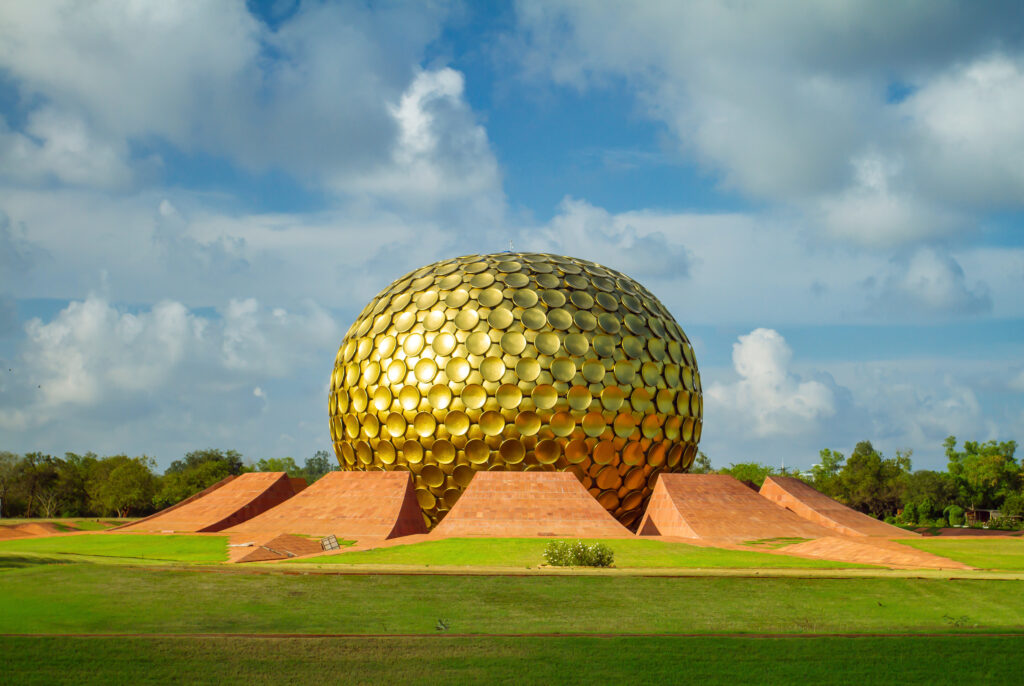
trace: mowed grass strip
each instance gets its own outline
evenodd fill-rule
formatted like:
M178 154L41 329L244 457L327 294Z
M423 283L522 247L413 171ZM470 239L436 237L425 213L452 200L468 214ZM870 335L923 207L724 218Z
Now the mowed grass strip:
M360 565L470 566L534 568L544 563L543 551L551 539L522 538L478 539L454 538L340 554L300 559L292 563ZM615 553L614 565L618 568L802 568L823 569L850 568L859 566L841 562L808 559L754 552L695 546L682 543L640 539L601 540Z
M952 559L980 569L988 569L1014 571L1024 570L1024 539L1016 538L995 538L961 539L954 537L940 539L936 538L926 538L910 540L900 540L899 542L917 549Z
M922 633L959 631L1024 632L1024 581L867 578L852 579L596 576L353 575L253 573L218 567L216 571L180 570L77 563L12 570L0 576L0 633L313 633L372 634L437 633L438 620L444 620L452 633L480 634L579 633Z
M227 536L163 535L103 533L79 535L13 539L0 542L0 554L29 553L48 555L81 555L184 562L219 562L227 560Z
M792 684L861 684L1016 683L1024 667L1024 656L1018 639L969 637L755 639L749 638L510 638L469 639L435 637L383 639L57 639L0 639L0 651L5 657L5 684L193 683L198 684L366 683L393 684L596 684L698 683L704 685L755 683Z

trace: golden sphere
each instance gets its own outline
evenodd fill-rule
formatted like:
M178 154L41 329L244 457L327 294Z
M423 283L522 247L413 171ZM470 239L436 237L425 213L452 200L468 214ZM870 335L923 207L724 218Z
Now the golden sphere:
M331 378L329 404L331 436L342 470L411 470L419 503L428 527L437 523L454 504L476 470L570 470L610 513L627 527L639 522L658 474L688 470L696 455L703 407L700 379L692 346L669 312L645 287L621 273L586 260L547 254L505 252L443 260L409 273L388 286L367 305L342 340Z

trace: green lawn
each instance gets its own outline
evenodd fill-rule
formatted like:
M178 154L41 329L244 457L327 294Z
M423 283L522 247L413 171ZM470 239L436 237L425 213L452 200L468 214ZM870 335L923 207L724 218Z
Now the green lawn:
M431 638L337 639L0 639L0 653L4 654L6 684L159 684L185 682L199 684L366 683L383 684L605 684L693 683L709 686L748 683L797 684L932 684L953 683L1016 684L1024 665L1019 639L975 637L758 639L738 638L519 638L463 639Z
M187 562L218 562L227 560L227 536L158 535L102 533L80 535L14 539L0 542L0 554L11 553L31 553L47 555L77 555Z
M438 619L446 619L452 632L467 633L798 633L941 632L957 631L1024 632L1024 581L897 578L771 578L600 576L507 576L336 574L282 574L272 570L302 570L294 566L247 568L215 567L170 569L77 563L14 567L0 573L0 633L180 633L203 632L308 633L436 633Z
M508 538L504 539L449 539L295 560L294 564L305 563L366 565L471 566L534 568L544 563L543 552L549 540ZM645 539L603 540L615 553L615 567L622 568L847 568L858 566L847 563L782 556L750 551L738 551Z
M961 539L954 537L947 538L926 538L911 540L899 540L904 544L928 552L949 558L982 569L1015 570L1024 570L1024 539L1016 538L993 538Z

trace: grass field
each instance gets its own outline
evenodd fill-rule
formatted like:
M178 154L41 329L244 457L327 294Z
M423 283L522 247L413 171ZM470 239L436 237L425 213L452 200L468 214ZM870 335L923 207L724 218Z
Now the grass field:
M550 540L509 538L505 539L449 539L297 560L293 564L307 563L356 565L360 564L438 566L536 567L544 563L543 552ZM631 540L603 540L615 553L614 565L619 568L848 568L857 566L846 563L790 557L761 553L694 546L681 543L639 539Z
M437 620L444 619L456 633L797 633L946 632L951 631L1024 632L1024 581L887 578L770 578L597 576L522 576L281 574L217 567L167 569L74 563L11 567L0 573L0 633L177 633L208 632L397 634L436 633Z
M990 538L960 539L952 537L943 539L937 538L928 538L912 540L900 540L904 544L928 552L943 556L981 569L1024 570L1024 539L1016 538Z
M970 637L908 638L771 638L510 638L460 639L429 637L373 639L57 639L0 639L0 651L5 656L5 684L159 684L184 682L200 684L364 683L387 684L601 684L698 683L704 685L755 683L792 684L935 684L948 683L1013 684L1019 679L1024 663L1019 639Z
M183 562L219 562L227 560L226 543L228 537L216 536L162 535L104 533L65 536L13 539L0 542L0 554L30 553L63 556L90 556Z
M1023 580L894 578L871 569L855 571L872 577L834 577L851 571L782 570L800 577L641 576L627 570L611 575L537 575L514 567L535 566L547 541L458 539L342 555L370 557L364 564L510 565L507 575L335 573L360 567L285 565L230 566L193 564L224 559L224 537L86 534L0 542L0 632L3 684L322 683L496 684L687 683L859 684L1016 683L1024 667L1024 584ZM814 562L764 554L641 540L613 542L618 565L718 568ZM1005 541L914 541L928 551L933 543L965 545L960 554L986 556L999 568L1016 568L1015 548L992 547ZM281 635L341 634L345 637L286 637Z

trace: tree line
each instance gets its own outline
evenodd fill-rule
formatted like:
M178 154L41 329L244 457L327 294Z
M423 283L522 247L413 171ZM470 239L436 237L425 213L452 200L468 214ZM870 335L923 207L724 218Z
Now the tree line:
M1000 528L1019 528L1024 512L1024 473L1015 458L1016 441L965 441L961 447L952 435L944 443L947 465L946 471L912 470L911 451L886 457L866 441L859 442L849 457L830 449L821 449L819 463L805 471L782 470L756 462L740 462L715 471L705 453L700 453L690 471L695 473L722 472L759 488L768 475L786 475L799 477L821 492L861 512L895 523L923 526L963 525L966 511L978 509L998 510L1001 517L988 526ZM248 464L237 451L209 449L190 452L158 474L152 457L66 453L62 458L35 452L22 455L0 450L0 514L4 517L45 517L142 516L169 506L230 476L252 471L282 471L311 483L338 466L327 451L318 451L299 466L292 457L262 459Z
M959 449L957 439L952 435L943 442L948 467L944 471L912 470L911 452L899 452L888 458L874 448L870 441L859 442L849 457L828 448L820 451L818 464L805 471L779 469L755 462L736 463L714 471L706 455L700 454L691 471L699 473L725 473L759 488L768 475L796 476L823 493L857 510L892 523L931 527L960 526L966 523L966 512L980 510L998 511L999 515L986 524L990 528L1019 529L1024 515L1024 473L1015 458L1016 441L965 441Z
M245 462L241 454L233 450L206 449L189 452L182 459L176 460L161 474L156 469L155 461L147 456L114 455L101 457L91 452L83 454L66 453L62 458L34 451L23 455L0 450L0 517L56 517L143 516L172 505L230 476L255 471L285 471L292 477L302 477L310 484L338 466L327 451L319 450L300 467L292 457L260 459L254 463Z

